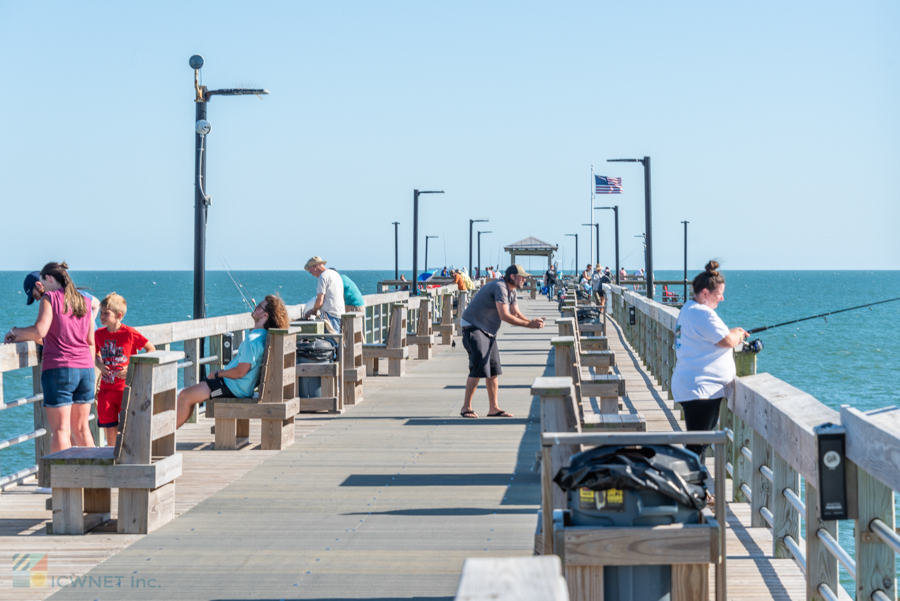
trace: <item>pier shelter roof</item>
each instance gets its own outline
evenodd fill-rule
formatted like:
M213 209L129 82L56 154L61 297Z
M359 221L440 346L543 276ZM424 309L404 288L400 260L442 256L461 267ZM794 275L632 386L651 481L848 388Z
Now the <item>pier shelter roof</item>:
M504 247L504 251L510 253L511 257L511 263L516 264L516 256L546 256L548 265L551 265L554 253L558 250L558 246L546 242L531 236Z

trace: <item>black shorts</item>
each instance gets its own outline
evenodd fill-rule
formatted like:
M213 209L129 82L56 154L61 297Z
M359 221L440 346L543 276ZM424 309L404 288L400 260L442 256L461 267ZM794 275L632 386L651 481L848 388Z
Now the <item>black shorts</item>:
M211 392L210 397L211 398L227 397L232 398L236 397L227 386L224 378L207 378L203 381L209 386Z
M464 327L462 340L469 357L469 377L478 378L487 378L502 375L499 352L496 337L489 336L483 331L474 327Z

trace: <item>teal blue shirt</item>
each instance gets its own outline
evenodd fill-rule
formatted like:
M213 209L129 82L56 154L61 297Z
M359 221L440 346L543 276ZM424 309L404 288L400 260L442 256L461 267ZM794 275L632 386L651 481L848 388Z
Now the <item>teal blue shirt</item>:
M247 363L252 366L244 377L237 379L225 379L228 389L238 398L249 398L253 396L259 377L263 355L266 347L267 333L266 329L253 329L239 347L236 357L227 365L226 369L232 369L240 363Z
M345 305L350 305L360 307L364 306L364 301L358 286L344 274L340 274L343 282L344 290L344 301Z

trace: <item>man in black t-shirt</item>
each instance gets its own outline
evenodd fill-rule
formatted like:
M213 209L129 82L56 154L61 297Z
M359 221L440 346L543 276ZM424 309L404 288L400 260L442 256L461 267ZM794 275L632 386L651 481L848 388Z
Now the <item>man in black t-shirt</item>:
M551 265L545 273L545 285L548 290L547 294L548 298L548 301L552 301L554 296L554 290L557 284L557 273L554 267Z
M472 407L472 400L480 379L484 377L490 406L487 417L512 417L511 413L502 410L498 403L498 377L502 372L496 337L502 322L533 329L543 328L544 322L543 318L529 320L519 311L516 294L530 275L519 265L512 265L507 269L503 279L490 282L481 288L469 303L461 318L463 345L469 356L469 372L461 415L465 418L478 418Z

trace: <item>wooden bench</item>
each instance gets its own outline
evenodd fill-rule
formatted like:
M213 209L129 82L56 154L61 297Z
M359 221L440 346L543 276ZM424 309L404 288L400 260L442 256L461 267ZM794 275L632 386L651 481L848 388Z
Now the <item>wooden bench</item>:
M456 596L454 601L568 601L569 597L566 583L561 574L561 563L558 557L552 556L534 557L471 558L465 560Z
M577 402L583 416L583 403L585 398L600 398L600 412L606 414L616 414L625 407L619 402L625 395L625 380L623 375L606 373L611 365L615 365L615 356L613 351L599 351L579 352L576 336L553 337L550 342L554 349L555 374L559 377L573 377ZM595 367L602 373L585 375L581 372L583 367Z
M437 331L441 333L441 345L451 345L452 341L452 337L456 334L456 328L453 322L453 294L449 292L445 292L442 298L442 302L441 323L433 328Z
M419 302L418 317L417 322L416 335L407 335L407 341L409 345L418 345L417 359L421 360L428 360L432 358L432 350L435 342L434 338L432 318L432 304L431 299L423 298Z
M356 405L364 399L363 383L366 373L363 355L364 329L364 314L351 312L342 315L343 353L341 362L344 366L343 373L343 401L345 405Z
M300 400L297 396L296 330L282 329L268 329L266 348L261 364L258 397L248 398L221 397L207 401L206 416L214 419L215 450L234 450L249 441L249 419L261 419L261 450L281 450L293 443L295 415L300 411Z
M366 376L379 376L379 359L386 358L388 362L388 376L395 377L401 377L405 372L405 362L409 355L409 349L407 345L407 306L403 303L396 303L391 306L391 318L388 331L388 342L384 344L362 344L363 358L366 364Z
M75 447L42 457L42 462L49 471L52 490L52 525L48 527L48 534L82 534L110 519L111 489L119 489L117 532L127 534L147 534L174 518L175 480L182 474L182 455L176 452L176 408L177 362L185 356L183 352L158 351L130 357L133 371L132 385L125 390L116 447Z

